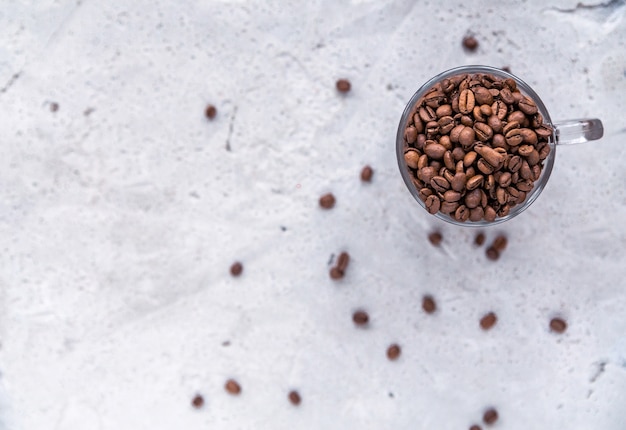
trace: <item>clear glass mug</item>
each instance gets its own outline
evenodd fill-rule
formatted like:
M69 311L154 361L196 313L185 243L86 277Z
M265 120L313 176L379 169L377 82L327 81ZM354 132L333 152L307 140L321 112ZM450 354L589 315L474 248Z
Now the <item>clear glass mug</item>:
M503 70L487 66L474 65L458 67L444 72L432 78L421 87L410 99L402 115L398 128L396 144L397 159L402 178L410 192L420 205L426 210L426 206L419 195L419 191L414 184L408 167L405 160L404 153L407 146L405 139L405 130L417 103L424 96L438 83L446 79L457 75L488 74L504 79L510 78L514 79L520 92L533 100L543 118L543 123L553 128L552 136L547 139L551 150L543 163L543 168L539 177L534 183L534 187L527 193L524 201L512 207L506 216L497 217L492 221L483 220L477 221L458 221L450 215L438 211L433 215L440 219L453 224L464 226L489 226L499 224L513 218L521 213L535 201L545 186L549 178L553 167L556 154L556 146L580 143L600 139L603 134L603 125L599 119L579 119L563 121L553 123L545 106L533 89L519 78Z

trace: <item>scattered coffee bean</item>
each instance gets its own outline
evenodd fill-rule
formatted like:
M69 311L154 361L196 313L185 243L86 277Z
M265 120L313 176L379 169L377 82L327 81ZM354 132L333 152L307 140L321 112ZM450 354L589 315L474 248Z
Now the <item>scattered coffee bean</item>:
M198 394L192 399L192 406L196 408L201 408L204 404L204 397Z
M351 87L351 83L346 79L338 79L336 83L336 88L340 93L344 93L344 94L350 91Z
M393 361L398 359L401 353L401 349L399 345L395 344L393 344L388 347L387 351L387 355L388 359Z
M217 111L216 107L210 104L206 107L205 112L205 116L210 120L214 119L217 113Z
M243 267L242 263L238 262L234 262L231 266L230 268L230 272L232 276L237 277L241 275L243 271Z
M405 161L421 199L430 214L441 212L460 222L494 221L509 214L516 205L523 205L534 187L534 183L541 175L544 161L549 155L553 130L545 124L534 100L522 93L514 79L484 74L464 74L444 79L427 92L413 108L414 115L408 121L405 131Z
M436 303L431 295L427 295L423 297L422 303L422 307L425 312L429 314L433 314L436 310Z
M502 235L498 235L495 239L492 245L493 248L500 252L504 251L507 245L507 240L506 236Z
M53 112L57 112L59 109L59 104L55 102L51 102L50 105L50 111Z
M558 317L556 317L551 319L550 324L550 328L553 332L561 334L562 333L566 331L567 327L567 323L562 319Z
M299 393L297 391L293 390L289 392L288 397L289 401L295 406L298 406L301 402L301 397Z
M336 200L333 194L331 193L327 193L320 197L319 202L320 206L324 209L330 209L334 207Z
M497 411L493 408L489 408L484 412L483 416L483 420L485 424L491 425L495 423L498 419L498 415Z
M481 246L483 245L485 241L485 237L484 233L480 232L475 236L474 242L476 246Z
M366 311L361 310L359 310L354 312L352 318L354 323L358 326L364 326L368 324L369 320L369 316Z
M487 248L486 253L487 258L493 261L494 261L498 260L500 256L500 252L492 246L491 246Z
M433 232L432 232L428 235L428 239L433 246L438 246L441 244L443 237L441 233L437 231Z
M350 257L348 253L344 251L340 253L339 258L338 256L336 267L343 272L346 270L350 260Z
M330 270L329 274L331 278L331 279L336 280L342 279L344 276L345 275L343 271L337 267L332 267Z
M369 165L365 165L361 171L361 175L360 176L362 181L365 182L371 182L371 181L373 174L373 169Z
M492 328L496 323L497 321L497 317L495 313L491 312L490 312L486 314L480 319L480 325L483 330L488 330Z
M229 379L225 384L225 389L229 394L234 395L238 395L241 393L242 389L239 383L233 379Z
M474 51L478 48L479 44L476 38L472 36L465 36L463 39L462 43L464 48L470 51Z

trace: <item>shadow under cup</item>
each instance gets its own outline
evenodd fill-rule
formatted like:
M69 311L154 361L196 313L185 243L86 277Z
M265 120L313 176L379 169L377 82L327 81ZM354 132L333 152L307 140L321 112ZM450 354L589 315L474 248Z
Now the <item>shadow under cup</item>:
M545 186L551 173L555 158L556 140L555 127L543 102L530 86L517 77L500 69L486 66L463 66L446 71L432 78L427 82L412 96L403 112L397 132L396 146L397 158L401 175L408 189L418 203L427 211L426 206L419 195L419 190L413 183L411 170L406 164L404 155L409 146L405 137L405 130L416 111L415 107L423 96L429 93L436 84L447 78L459 75L485 74L495 76L502 79L514 79L520 92L534 101L538 109L538 113L543 117L543 124L552 127L553 131L548 140L550 151L547 157L541 162L543 166L540 176L534 183L534 187L527 193L524 201L511 207L509 213L504 216L497 216L494 221L488 221L483 219L479 221L460 221L447 214L438 211L433 215L440 219L453 224L464 226L491 226L507 221L518 215L531 205L537 198Z

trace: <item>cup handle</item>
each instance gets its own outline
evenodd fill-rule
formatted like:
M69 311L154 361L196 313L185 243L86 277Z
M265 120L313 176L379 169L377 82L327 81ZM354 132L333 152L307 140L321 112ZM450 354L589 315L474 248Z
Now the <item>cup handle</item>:
M582 143L595 140L602 138L604 132L603 125L600 119L593 118L595 119L578 119L556 122L554 126L556 130L556 143L559 145L566 145Z

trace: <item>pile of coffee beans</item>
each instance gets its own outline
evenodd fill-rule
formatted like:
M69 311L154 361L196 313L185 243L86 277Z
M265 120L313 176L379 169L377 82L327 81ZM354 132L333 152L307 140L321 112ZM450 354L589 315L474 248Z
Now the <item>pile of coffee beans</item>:
M544 122L535 102L520 91L515 80L509 78L505 79L489 74L463 74L444 79L428 91L413 108L404 133L404 159L413 184L430 214L441 212L460 222L494 221L498 217L506 217L512 208L524 201L541 174L544 161L550 153L549 140L554 130Z

